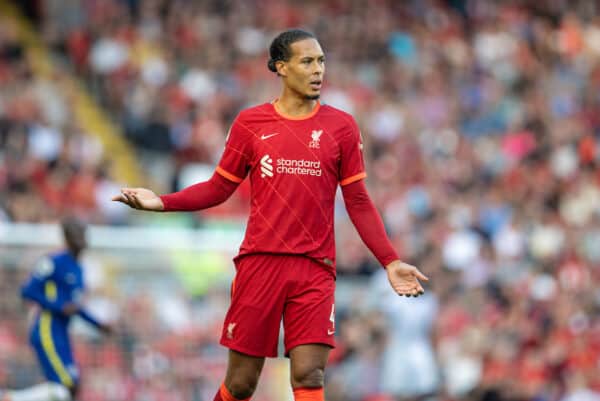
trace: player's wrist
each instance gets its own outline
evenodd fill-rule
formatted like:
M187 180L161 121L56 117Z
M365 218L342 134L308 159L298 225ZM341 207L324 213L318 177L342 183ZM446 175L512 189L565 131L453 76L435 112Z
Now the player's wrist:
M162 212L170 210L169 209L169 194L164 194L157 197L158 198L157 207L156 211Z
M113 327L109 324L105 323L101 323L99 326L100 330L106 335L109 335L113 333Z
M164 202L161 198L160 196L157 196L156 202L154 202L154 204L149 210L160 212L164 211L165 210L165 206Z
M80 310L80 305L79 305L76 303L72 302L68 302L62 306L62 309L63 313L67 314L71 314L78 313Z
M398 265L403 262L398 258L397 257L392 259L388 262L385 262L383 265L384 269L386 269L386 270L391 267L395 267L393 266Z

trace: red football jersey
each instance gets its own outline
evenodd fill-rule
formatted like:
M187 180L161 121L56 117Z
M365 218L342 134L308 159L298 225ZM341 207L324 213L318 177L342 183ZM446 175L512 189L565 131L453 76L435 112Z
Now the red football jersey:
M317 104L312 114L299 118L280 115L271 102L242 111L237 117L230 130L223 155L216 171L230 181L241 182L248 174L251 182L251 209L244 239L240 249L240 255L257 253L298 254L311 257L334 269L335 264L334 215L334 201L338 183L343 186L366 177L362 152L362 143L359 128L351 115L327 105Z

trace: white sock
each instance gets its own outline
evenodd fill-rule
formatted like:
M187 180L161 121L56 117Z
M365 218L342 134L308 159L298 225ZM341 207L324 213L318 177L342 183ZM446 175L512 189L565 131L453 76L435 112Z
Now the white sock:
M10 401L71 401L71 396L69 391L65 386L55 383L48 382L40 384L25 389L8 392L9 398Z

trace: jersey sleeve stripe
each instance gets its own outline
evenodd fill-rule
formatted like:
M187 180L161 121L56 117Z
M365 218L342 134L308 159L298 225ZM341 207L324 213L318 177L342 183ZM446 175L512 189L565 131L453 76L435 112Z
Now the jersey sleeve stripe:
M368 175L364 172L361 172L361 173L348 177L340 181L340 185L343 186L347 185L353 182L357 181L366 177Z
M216 172L218 173L225 178L233 182L238 183L240 183L244 180L228 172L219 166L216 167Z

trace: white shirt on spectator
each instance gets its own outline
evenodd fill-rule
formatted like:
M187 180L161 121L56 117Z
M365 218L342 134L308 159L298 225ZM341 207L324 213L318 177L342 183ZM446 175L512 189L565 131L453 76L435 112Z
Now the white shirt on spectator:
M389 285L386 272L382 269L373 276L370 292L377 301L376 307L385 315L389 324L388 343L382 355L381 388L384 393L405 397L423 395L433 393L437 390L439 383L439 373L431 338L432 327L438 311L438 299L434 293L428 292L418 298L400 297L394 292L389 290Z

